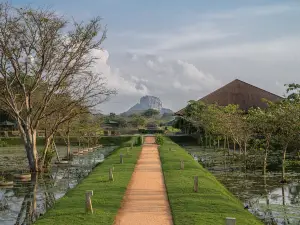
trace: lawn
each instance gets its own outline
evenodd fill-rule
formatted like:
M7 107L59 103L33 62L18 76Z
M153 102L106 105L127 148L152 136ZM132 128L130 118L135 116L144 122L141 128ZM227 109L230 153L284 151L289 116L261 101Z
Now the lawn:
M175 225L189 224L190 225L225 225L225 217L235 217L238 225L264 225L259 220L244 208L240 201L231 194L222 184L217 181L215 177L206 170L197 162L183 149L169 139L165 137L165 144L159 148L162 166L170 204ZM199 182L199 188L197 193L193 192L194 176L198 176ZM184 160L184 170L180 170L180 160Z
M140 146L134 147L127 152L127 147L120 148L113 153L101 164L94 169L92 173L73 189L68 192L64 197L59 200L52 209L51 209L34 224L40 225L64 225L68 224L77 225L88 224L90 225L95 224L100 225L98 224L108 225L113 224L116 215L126 190L126 188L130 180L138 157L141 150ZM92 197L92 203L94 211L94 214L85 214L85 192L88 190L93 190L94 194ZM114 181L109 181L108 176L109 170L113 165L114 167L113 177L114 175ZM120 165L120 156L121 152L124 156L124 163Z

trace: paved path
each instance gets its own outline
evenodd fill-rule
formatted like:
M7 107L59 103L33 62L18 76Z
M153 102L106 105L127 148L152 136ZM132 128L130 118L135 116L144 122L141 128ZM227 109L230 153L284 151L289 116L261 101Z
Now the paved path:
M142 148L141 154L137 163L123 200L122 205L116 217L114 225L173 225L171 215L162 173L161 164L157 147L155 143L155 137L149 136L144 138L144 144Z

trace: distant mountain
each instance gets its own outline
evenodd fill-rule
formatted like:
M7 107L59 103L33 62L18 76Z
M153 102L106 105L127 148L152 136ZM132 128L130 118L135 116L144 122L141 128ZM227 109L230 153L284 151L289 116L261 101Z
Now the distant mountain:
M159 111L161 115L166 114L173 114L173 111L169 109L165 108L163 108L163 105L161 101L158 97L152 96L143 96L140 100L140 102L136 104L127 111L121 114L121 115L128 116L134 114L138 114L143 112L149 109L154 109Z

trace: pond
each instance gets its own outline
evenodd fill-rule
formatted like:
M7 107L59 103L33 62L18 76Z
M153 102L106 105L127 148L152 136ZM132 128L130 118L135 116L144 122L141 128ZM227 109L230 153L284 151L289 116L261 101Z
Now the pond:
M290 182L283 184L280 183L281 177L281 173L280 168L268 168L268 172L267 176L262 176L262 169L245 169L242 163L233 159L232 155L225 154L221 151L210 149L204 149L198 146L186 144L182 146L200 163L207 169L232 193L242 201L249 211L261 219L268 225L282 225L289 224L300 225L300 168L296 166L291 166L286 168L287 177ZM251 163L255 164L255 162L260 160L251 159ZM256 158L260 158L258 155Z
M13 225L22 224L27 225L31 224L41 215L45 213L48 209L52 207L56 200L64 196L67 191L73 188L85 177L89 174L96 165L104 161L106 156L110 154L116 147L114 146L96 148L93 152L89 152L85 154L74 157L70 164L64 165L53 165L50 173L41 175L41 174L32 175L31 180L27 181L20 181L14 180L13 186L4 188L5 187L0 187L0 225ZM6 177L12 176L14 174L6 174Z

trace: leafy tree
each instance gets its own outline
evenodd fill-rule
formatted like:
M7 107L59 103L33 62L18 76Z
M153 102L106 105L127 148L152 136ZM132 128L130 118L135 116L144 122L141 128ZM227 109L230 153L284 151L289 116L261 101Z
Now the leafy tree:
M2 108L17 121L19 130L23 139L30 170L39 171L39 156L36 145L36 136L41 122L47 118L51 119L53 114L58 115L57 125L66 122L65 117L69 117L67 113L63 116L58 116L60 112L74 112L80 106L91 109L103 102L109 96L115 92L107 88L102 76L92 70L96 57L91 53L100 48L103 41L106 37L106 30L100 25L100 18L93 19L87 23L75 23L69 26L68 21L61 16L50 10L34 9L29 7L17 8L7 3L0 3L0 103ZM68 99L67 104L53 104L59 102L57 98ZM54 133L59 125L52 127Z
M146 111L142 113L142 116L149 118L152 117L159 115L161 113L157 110L153 109L150 109L146 110Z
M229 146L229 142L228 139L230 138L236 143L239 145L240 153L241 155L241 151L243 147L243 137L242 135L243 129L246 125L244 120L243 119L242 114L242 110L240 110L238 105L234 105L230 104L222 108L223 113L221 116L223 124L223 129L222 129L225 141L226 139Z
M274 113L274 104L270 102L268 102L268 108L264 110L263 110L259 108L253 108L248 111L249 115L248 119L252 130L253 130L256 135L256 136L261 135L263 136L263 139L265 143L264 146L264 157L263 172L264 176L266 174L267 160L270 148L271 141L272 137L276 134L276 132L278 129L276 125L276 121L277 119Z
M146 119L143 117L138 115L134 115L136 116L133 116L131 120L131 124L135 127L145 126L146 122Z
M288 99L273 105L275 106L274 107L274 114L276 118L276 123L277 129L276 133L277 139L281 144L283 148L282 155L282 182L286 182L285 175L285 166L286 154L288 147L292 141L298 138L299 138L300 126L300 104L296 101L291 101Z

